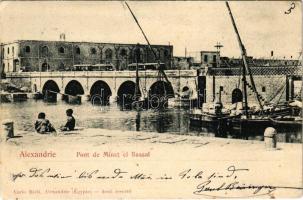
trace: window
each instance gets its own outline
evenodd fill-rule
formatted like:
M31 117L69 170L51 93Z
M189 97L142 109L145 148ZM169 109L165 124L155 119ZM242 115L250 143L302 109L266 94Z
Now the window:
M105 52L105 58L108 59L112 59L112 50L111 49L107 49Z
M138 59L135 61L142 63L144 62L144 50L141 48L136 48L134 51L134 55L135 59Z
M266 87L264 85L262 88L262 92L266 92Z
M96 54L96 48L91 48L91 54Z
M80 54L80 48L78 46L75 48L76 54Z
M127 55L127 51L124 49L123 48L120 52L120 54L123 58L124 57Z
M12 52L14 55L14 47L12 47Z
M216 60L216 55L213 55L213 61L215 64Z
M43 46L41 50L42 57L43 56L48 56L48 47L47 46Z
M155 51L156 57L157 58L159 58L159 50L157 48L153 48L154 53ZM153 54L152 54L153 56L155 55Z
M208 55L204 55L204 62L208 62Z
M223 89L223 86L220 86L220 91L223 91L224 87Z
M8 46L7 53L8 55L10 52L10 50Z
M26 46L25 48L25 52L28 53L30 53L30 46Z
M59 47L58 51L60 51L58 52L63 54L65 51L64 47Z
M166 50L164 51L164 55L166 58L170 55L169 54L168 50Z
M61 62L59 65L58 70L60 71L64 71L65 70L65 66L64 63Z

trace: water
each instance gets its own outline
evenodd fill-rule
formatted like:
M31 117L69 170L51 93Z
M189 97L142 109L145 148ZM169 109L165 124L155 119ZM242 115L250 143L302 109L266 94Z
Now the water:
M165 132L177 134L200 134L194 131L192 133L189 127L189 111L182 109L170 108L160 111L151 110L137 111L133 110L125 111L121 111L120 107L115 102L108 106L93 105L89 102L84 102L79 105L68 104L62 100L55 103L49 103L41 101L27 100L29 101L12 103L0 104L1 112L1 117L4 119L13 119L15 122L15 128L18 130L31 131L35 131L33 125L40 111L46 113L46 118L57 128L64 124L66 120L65 110L71 107L74 111L74 115L76 119L76 126L88 128L99 128L112 130L137 131L154 132L163 133Z
M40 111L46 113L46 117L53 124L55 128L58 128L66 123L66 116L65 111L70 108L74 110L74 116L76 120L76 126L86 128L99 128L111 130L134 131L154 132L163 133L168 133L184 135L194 135L214 137L216 135L212 131L202 128L191 127L189 120L189 109L171 108L167 108L161 111L152 109L140 111L139 112L134 110L122 111L116 103L113 103L108 106L93 105L89 102L84 102L79 105L75 105L69 104L64 101L59 101L55 103L50 103L39 100L40 101L30 100L24 102L6 103L0 105L1 112L0 117L4 119L13 119L15 124L14 125L16 130L30 131L34 131L34 124ZM278 135L278 141L285 142L300 142L301 138L289 140L285 138L290 134L280 133ZM262 137L251 137L247 139L258 140L262 140Z

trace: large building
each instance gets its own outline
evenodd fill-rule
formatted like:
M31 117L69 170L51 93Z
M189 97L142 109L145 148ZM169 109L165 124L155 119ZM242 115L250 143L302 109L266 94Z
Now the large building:
M95 64L111 64L115 70L120 70L127 69L128 64L136 63L135 50L137 44L100 43L86 42L49 41L33 40L19 40L14 42L3 44L1 44L1 71L7 72L30 71L59 71L68 69L75 65L82 64L94 65ZM160 57L160 62L165 64L167 69L171 68L171 60L173 53L173 47L169 45L151 45L158 58L156 58L150 48L146 45L139 45L140 53L139 63L156 63Z
M216 67L225 68L229 68L238 67L243 65L243 61L242 58L236 58L222 57L220 56L220 52L216 51L202 51L200 52L201 60L201 68L210 67L218 68ZM295 59L287 59L265 58L254 58L250 56L247 57L247 62L249 66L256 67L271 67L292 66L302 65L301 60Z

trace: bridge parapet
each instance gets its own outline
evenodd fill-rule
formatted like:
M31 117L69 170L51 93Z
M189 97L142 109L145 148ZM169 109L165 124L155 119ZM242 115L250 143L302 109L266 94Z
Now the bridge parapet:
M303 69L302 66L288 66L274 67L270 67L264 66L266 67L250 67L251 71L253 75L301 75L302 77L303 73ZM240 67L238 68L209 68L207 74L207 75L222 76L238 76L242 74L242 71Z
M132 78L136 77L136 72L134 71L65 71L63 72L19 72L21 73L15 72L8 73L5 75L9 78L34 78L61 77L80 77L91 78L89 77L98 78L100 77L105 78L124 78L128 77ZM197 75L196 70L166 70L165 72L168 77L194 77ZM152 71L146 70L148 71L139 71L139 77L156 78L158 78L157 77L159 73L158 71Z

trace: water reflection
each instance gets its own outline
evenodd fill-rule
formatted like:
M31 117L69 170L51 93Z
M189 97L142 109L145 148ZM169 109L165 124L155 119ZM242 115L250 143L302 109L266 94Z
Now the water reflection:
M113 130L136 131L158 132L161 133L167 132L181 134L187 134L189 130L187 127L189 122L188 118L187 111L182 109L175 109L169 108L159 111L151 110L143 110L139 111L133 110L126 110L122 111L118 105L113 103L107 106L102 106L97 104L93 105L89 102L84 102L81 104L69 104L63 101L51 102L28 100L29 101L6 104L0 104L2 113L1 116L4 119L9 118L14 120L16 129L28 131L34 131L33 124L39 112L45 112L47 117L55 127L59 127L66 121L65 110L71 107L74 111L74 115L77 121L76 126L87 128L100 128Z
M74 116L76 119L76 126L86 128L99 128L112 130L133 131L155 132L162 133L169 133L187 135L194 135L212 137L219 136L212 130L199 127L190 126L189 121L189 111L185 109L175 108L168 108L160 110L142 110L138 111L134 110L126 110L122 111L119 105L113 103L106 106L102 106L97 104L93 105L89 102L84 102L81 104L68 104L64 101L52 102L29 100L24 102L0 104L1 116L1 121L4 119L13 119L15 123L15 130L34 131L34 123L39 112L45 112L47 117L56 128L57 128L64 124L66 119L65 110L72 108L74 111ZM278 137L278 141L289 142L298 142L298 139L294 140L288 132L288 134L279 132ZM224 137L233 137L230 134ZM249 139L259 139L250 137ZM301 136L294 137L299 139Z

